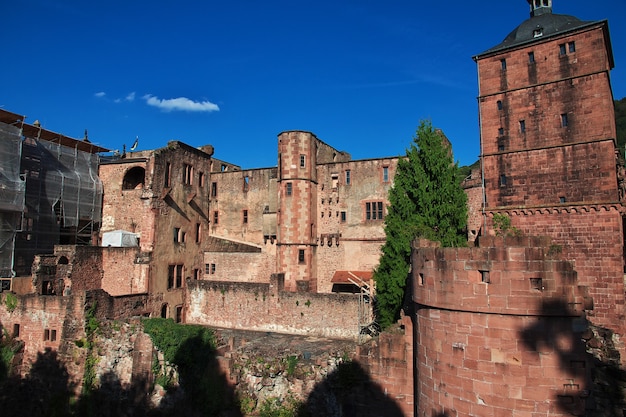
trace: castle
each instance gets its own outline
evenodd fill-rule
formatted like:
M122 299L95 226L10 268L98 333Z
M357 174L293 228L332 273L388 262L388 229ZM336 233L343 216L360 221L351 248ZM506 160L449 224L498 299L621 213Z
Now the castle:
M96 297L106 318L145 316L174 318L177 322L358 340L372 326L373 274L385 236L383 228L388 192L393 183L398 156L354 161L307 131L289 131L278 134L277 167L248 169L213 158L213 146L194 148L176 140L159 149L98 158L106 149L25 123L23 117L0 109L0 153L3 157L1 219L0 277L2 288L22 295L18 309L9 312L0 307L0 323L25 342L26 358L45 348L63 349L63 343L80 333L80 313ZM584 415L595 406L589 398L602 398L594 387L592 345L600 344L620 358L624 356L624 237L620 161L616 154L616 136L609 72L614 65L606 21L590 22L552 13L552 0L529 0L531 15L500 44L474 57L478 68L481 141L481 174L465 182L470 204L470 238L479 233L475 247L443 250L421 241L414 242L412 277L415 369L405 370L416 376L415 387L390 387L390 392L414 392L417 416ZM498 228L501 218L510 219L511 229Z

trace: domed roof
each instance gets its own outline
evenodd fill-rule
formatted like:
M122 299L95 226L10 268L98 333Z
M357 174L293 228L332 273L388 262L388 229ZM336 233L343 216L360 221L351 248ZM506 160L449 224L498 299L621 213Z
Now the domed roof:
M597 23L592 21L583 21L573 16L549 13L533 16L522 23L505 38L502 43L478 55L476 57L527 43L555 35L564 33L589 25Z

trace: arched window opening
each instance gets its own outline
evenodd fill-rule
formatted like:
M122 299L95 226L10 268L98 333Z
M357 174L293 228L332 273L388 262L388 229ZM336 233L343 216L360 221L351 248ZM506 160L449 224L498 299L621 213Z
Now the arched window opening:
M145 180L145 169L141 167L133 167L127 171L124 177L122 185L122 190L131 190L139 188L143 188Z

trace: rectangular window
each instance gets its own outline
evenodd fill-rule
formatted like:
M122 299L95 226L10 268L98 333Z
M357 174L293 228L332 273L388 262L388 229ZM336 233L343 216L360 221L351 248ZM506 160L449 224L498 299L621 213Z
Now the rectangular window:
M44 329L44 338L43 336L44 341L46 341L50 340L50 330L48 329Z
M338 188L338 174L331 174L331 182L333 190Z
M198 179L199 187L204 187L205 179L204 174L203 172L199 172L199 177Z
M201 241L201 225L200 223L196 223L195 234L195 241L196 243L200 243Z
M50 332L50 341L56 341L57 331L53 329Z
M192 166L188 164L184 164L183 167L183 184L186 185L192 185L193 179L193 168Z
M211 265L211 274L215 274L216 272L216 265L217 264L213 263Z
M519 121L520 131L521 133L525 133L526 129L525 120L521 120Z
M211 185L211 197L217 197L217 182L212 182Z
M243 191L246 192L249 190L249 176L247 175L244 176L243 187Z
M305 262L305 253L304 249L299 249L298 254L298 261L301 265L302 264Z
M173 239L174 243L179 243L182 241L180 240L181 234L181 230L179 227L175 227L173 230Z
M213 214L213 222L214 224L218 224L219 222L219 213L218 211L214 211Z
M181 323L182 321L182 306L180 305L178 306L176 306L176 318L175 316L176 323Z
M164 180L164 187L169 187L171 186L170 182L171 176L171 164L168 162L167 161L165 165Z
M248 223L248 210L243 210L243 223L246 224Z
M498 134L499 136L503 136L504 134L504 130L503 128L499 128L498 130Z
M176 265L176 287L178 288L182 287L183 277L183 265Z
M562 56L566 55L566 45L564 44L560 44L559 47L559 54Z
M502 59L500 60L501 66L501 70L503 70L503 71L507 69L506 59Z
M366 220L384 220L383 202L381 201L374 202L366 202L365 206L366 210Z
M568 116L565 112L565 114L561 114L561 126L563 127L567 127L568 125Z
M345 181L346 185L350 185L351 181L351 174L350 170L346 170L345 173Z
M20 335L20 324L16 323L13 326L13 338L18 338Z
M497 108L498 110L502 110L503 109L503 105L501 100L498 100L497 103Z
M507 182L507 180L506 175L502 174L501 176L500 174L500 181L499 179L500 186L506 186Z
M220 169L221 172L225 172L227 170L227 166L225 164L221 164Z
M300 157L300 168L305 168L305 162L306 158L305 155L301 154Z
M293 183L290 182L286 183L286 194L287 196L291 196L292 194L292 184Z
M346 222L346 213L347 212L343 211L341 213L341 222Z
M535 63L535 59L534 52L532 52L532 51L528 53L528 59L530 64L534 64Z
M383 167L383 181L384 183L388 183L389 181L389 176L388 167Z
M209 263L205 264L205 274L208 275L210 274L210 265L212 264L207 264Z
M174 287L175 279L175 265L169 265L168 268L168 275L167 288L170 289Z
M573 41L568 43L568 48L570 53L574 53L576 50L575 42Z
M194 268L193 276L194 280L196 280L200 279L200 269L196 268Z

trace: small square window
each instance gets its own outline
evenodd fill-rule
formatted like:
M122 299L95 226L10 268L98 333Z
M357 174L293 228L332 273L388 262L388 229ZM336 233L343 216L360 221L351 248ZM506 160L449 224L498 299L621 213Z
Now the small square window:
M559 198L560 203L566 203L566 197L562 196L560 197Z
M481 275L481 282L486 283L490 283L490 275L489 271L481 270L483 271L479 271Z
M544 287L542 282L542 278L530 278L530 281L531 287L533 290L542 291L544 290Z

